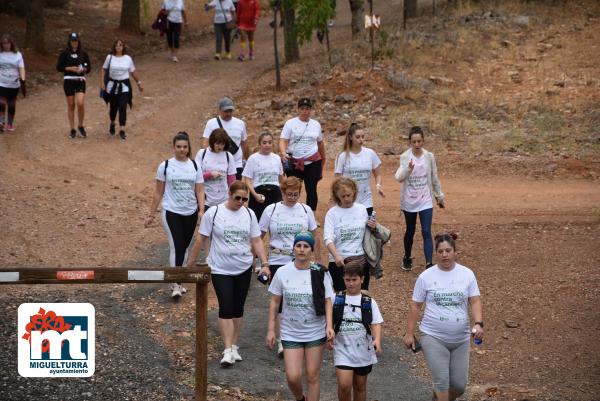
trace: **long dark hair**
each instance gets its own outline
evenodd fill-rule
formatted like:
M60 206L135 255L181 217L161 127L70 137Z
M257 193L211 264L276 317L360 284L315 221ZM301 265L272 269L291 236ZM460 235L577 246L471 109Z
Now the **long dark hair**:
M186 141L187 141L188 145L188 150L187 157L191 159L192 152L190 139L188 134L184 131L179 131L174 137L172 143L174 147L176 143L176 142L181 140Z
M8 41L10 44L10 51L14 53L15 53L19 50L18 49L12 37L8 34L3 34L1 38L0 43L6 41ZM0 46L0 51L3 51L1 47Z
M124 45L123 46L122 54L125 55L127 54L127 45L126 45L124 40L117 38L113 43L110 54L115 55L116 55L116 45L119 41L120 42Z

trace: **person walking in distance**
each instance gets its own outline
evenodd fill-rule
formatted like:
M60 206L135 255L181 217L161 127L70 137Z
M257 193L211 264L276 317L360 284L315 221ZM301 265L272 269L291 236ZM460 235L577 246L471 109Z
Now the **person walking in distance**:
M101 88L104 92L104 100L109 106L109 116L110 120L109 135L115 135L115 121L118 111L119 117L119 136L123 141L128 137L125 132L127 117L127 104L131 109L133 102L133 90L130 79L130 74L136 83L140 92L143 92L142 81L140 80L132 59L127 53L127 48L123 40L117 39L114 43L111 52L105 59L101 73Z
M209 120L206 124L203 135L203 146L205 149L208 145L210 135L215 129L220 128L225 131L229 138L229 145L228 150L234 157L236 172L236 180L242 180L242 175L244 160L248 157L249 151L247 141L247 136L246 125L244 121L232 115L235 109L233 101L229 97L225 97L218 101L218 116Z
M258 22L260 14L260 5L259 0L241 0L237 3L236 10L237 20L240 33L240 52L238 60L243 62L246 58L245 51L247 41L249 50L248 55L248 60L254 60L255 56L254 51L254 35Z
M198 220L204 214L204 188L202 171L197 164L191 157L192 151L189 137L186 132L179 132L174 136L173 141L174 156L160 163L156 175L156 187L145 226L148 227L154 220L156 209L162 198L162 211L161 215L164 229L168 236L170 251L169 262L171 267L183 266ZM172 286L172 298L180 298L186 291L185 287L177 283Z
M433 247L431 229L433 214L433 200L435 200L441 209L445 207L444 198L437 172L437 167L434 155L423 148L424 140L424 133L420 127L416 126L411 128L408 136L410 147L400 157L400 165L395 174L396 180L402 183L401 198L401 209L404 215L406 223L406 229L404 237L404 255L402 268L407 271L412 270L412 246L416 227L417 215L420 220L424 246L425 262L425 268L432 267Z
M167 31L166 33L168 46L171 52L171 59L174 63L178 62L177 53L180 46L180 37L183 25L187 26L187 16L185 10L184 0L164 0L161 9L167 14Z
M231 33L235 25L236 17L235 6L232 0L213 0L208 3L205 3L204 7L207 12L211 9L215 8L214 23L214 28L216 39L215 55L214 56L215 60L219 60L223 57L227 59L231 59ZM225 54L222 53L222 45L223 41L225 46Z
M22 54L18 51L17 47L13 39L8 34L4 34L0 40L1 44L0 51L0 132L7 131L15 131L14 120L16 112L16 105L17 97L20 87L25 96L25 68Z
M280 157L287 167L285 172L287 176L296 176L304 181L306 192L306 203L316 212L318 202L317 183L321 179L326 160L325 145L320 123L311 118L313 104L309 98L301 98L298 102L298 116L289 120L285 123L280 136L279 145Z
M83 50L79 35L75 31L69 34L66 49L59 55L56 68L58 71L63 73L63 87L67 102L68 116L70 127L69 137L73 139L76 137L78 131L81 137L86 138L87 134L84 125L85 110L86 76L91 70L91 64L88 54ZM77 108L78 126L76 132L75 128L75 109Z

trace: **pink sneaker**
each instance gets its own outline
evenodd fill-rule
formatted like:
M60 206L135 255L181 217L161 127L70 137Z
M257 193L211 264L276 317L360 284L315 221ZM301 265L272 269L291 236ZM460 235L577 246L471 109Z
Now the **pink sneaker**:
M7 124L5 127L6 130L11 132L15 131L15 126L12 124Z

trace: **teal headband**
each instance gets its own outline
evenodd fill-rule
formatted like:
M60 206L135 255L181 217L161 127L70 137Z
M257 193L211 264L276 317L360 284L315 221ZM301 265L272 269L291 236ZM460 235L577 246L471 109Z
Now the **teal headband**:
M314 244L315 242L314 237L312 233L307 231L302 231L297 234L294 238L294 247L298 242L302 241L307 243L310 245L311 249L314 249Z

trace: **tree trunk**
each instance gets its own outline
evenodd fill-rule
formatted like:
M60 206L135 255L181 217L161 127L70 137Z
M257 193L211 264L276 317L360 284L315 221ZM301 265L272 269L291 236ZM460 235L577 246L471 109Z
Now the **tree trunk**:
M285 60L286 64L292 63L300 60L300 57L298 41L295 24L295 11L292 0L284 0L282 3L282 15L284 23L284 46Z
M281 81L280 66L278 49L277 36L278 32L277 30L278 26L277 13L278 15L280 5L276 5L273 9L274 18L273 23L273 33L274 51L274 55L276 75L276 90L281 90Z
M37 53L45 53L45 45L44 36L45 32L44 15L44 0L31 0L27 11L26 20L26 47L34 49Z
M405 0L404 3L405 10L405 14L406 18L413 18L417 17L418 6L417 8L417 6L418 0Z
M360 34L362 29L363 19L363 13L364 9L363 6L364 0L349 0L352 17L351 25L352 37L355 40Z
M120 21L120 29L126 30L132 32L139 33L141 29L140 22L140 0L122 0L121 14Z

